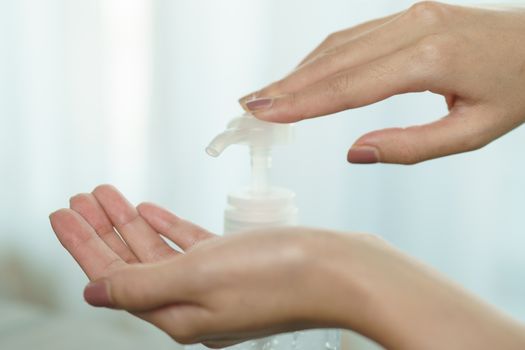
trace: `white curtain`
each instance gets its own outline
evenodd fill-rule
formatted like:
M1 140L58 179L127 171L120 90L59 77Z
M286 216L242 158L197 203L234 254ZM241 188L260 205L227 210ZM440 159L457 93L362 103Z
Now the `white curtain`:
M221 232L226 193L247 181L248 161L245 149L234 147L218 159L211 159L203 152L207 142L241 111L236 99L282 76L330 32L406 8L412 2L399 0L350 1L204 0L171 1L115 0L0 0L0 262L18 261L36 276L47 274L43 282L56 296L53 302L63 309L87 311L79 297L86 280L53 236L46 217L51 211L67 205L69 196L106 182L116 185L136 203L145 200L155 201L215 232ZM525 321L525 225L522 217L525 204L525 128L520 128L477 152L449 157L413 166L374 165L368 166L348 165L345 160L347 149L360 134L378 128L424 123L447 114L442 98L428 94L415 94L396 97L376 105L298 124L296 144L275 152L273 182L297 191L302 224L380 234L398 247L433 266L513 316ZM0 291L9 289L6 275L0 275Z

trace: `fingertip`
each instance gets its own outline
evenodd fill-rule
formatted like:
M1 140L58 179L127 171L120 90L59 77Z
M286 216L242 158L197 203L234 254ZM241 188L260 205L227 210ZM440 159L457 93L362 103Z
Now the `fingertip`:
M138 204L137 207L136 207L140 214L143 211L147 211L148 208L153 205L152 203L148 202L142 202Z
M166 231L176 223L179 222L179 217L174 214L170 211L156 204L148 202L145 202L136 207L140 215L153 227L163 232Z
M52 225L62 216L66 214L64 213L69 209L63 208L61 208L49 214L49 219Z
M139 214L135 206L130 203L120 192L112 192L102 193L98 192L93 194L107 216L112 225L116 227L125 225L131 222L137 218Z
M348 162L355 164L374 164L380 162L380 158L379 151L376 147L368 146L353 146L348 152L347 158Z
M249 112L249 110L246 106L246 102L250 100L252 100L256 98L256 93L254 92L251 93L246 95L240 98L238 101L241 106L245 111Z
M116 187L110 184L101 184L94 188L94 189L92 192L92 194L96 196L99 195L104 195L109 193L114 192L120 193Z
M141 216L149 216L153 214L151 213L157 210L159 210L163 209L159 206L153 203L149 202L143 202L138 205L137 206L137 210Z
M251 112L255 112L264 110L268 110L272 108L274 102L274 98L270 97L266 97L262 98L258 98L249 100L245 102L245 105L247 109Z
M84 288L83 294L85 301L92 306L97 307L101 307L114 308L115 304L112 300L111 295L109 288L109 283L102 279L103 280L99 280L91 282Z
M60 219L63 218L70 216L71 216L72 212L72 210L68 208L62 208L52 212L49 216L49 217L52 222L55 221L55 222Z
M270 98L264 98L264 100L272 100L270 101L259 102L262 98L253 102L260 104L258 107L250 111L255 117L261 120L274 123L284 123L284 124L296 122L305 119L305 114L302 110L303 107L296 102L298 97L294 94L290 94L286 95ZM268 105L263 108L260 107L261 104Z
M86 193L80 193L70 197L69 202L71 210L72 209L79 206L86 201L87 201L90 194Z
M68 208L63 208L56 211L50 215L50 223L52 228L59 240L65 248L74 246L85 238L85 233L83 230L85 222L83 220L76 212Z

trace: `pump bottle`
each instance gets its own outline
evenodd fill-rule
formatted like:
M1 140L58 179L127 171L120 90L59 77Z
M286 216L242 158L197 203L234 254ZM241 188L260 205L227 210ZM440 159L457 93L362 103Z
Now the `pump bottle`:
M267 227L297 225L298 210L295 203L295 194L291 190L270 185L269 176L271 165L271 152L274 146L292 143L293 135L293 126L289 124L270 123L259 120L249 114L245 113L229 122L226 130L215 137L205 150L210 156L217 157L230 145L238 144L248 146L251 160L251 182L249 186L234 191L228 195L226 208L224 212L224 235ZM340 332L336 330L323 329L289 333L250 341L227 348L235 350L340 350Z

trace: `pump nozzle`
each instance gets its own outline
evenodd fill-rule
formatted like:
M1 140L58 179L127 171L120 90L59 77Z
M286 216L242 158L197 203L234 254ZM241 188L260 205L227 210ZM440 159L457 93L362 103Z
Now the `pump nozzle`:
M216 136L206 148L207 154L213 157L218 157L228 146L232 144L236 144L245 142L248 137L248 133L240 129L228 129L220 134Z
M292 130L290 124L282 124L266 122L257 119L250 114L246 113L239 117L235 118L229 122L225 131L215 137L205 150L210 156L217 157L230 145L235 144L245 144L251 147L257 147L270 148L275 145L280 144L285 144L290 142L292 137Z
M281 124L265 122L257 119L246 112L245 114L230 121L225 131L215 137L207 147L206 151L210 156L217 157L230 145L235 144L244 144L250 146L250 152L252 168L252 182L251 191L256 194L265 193L268 189L268 172L271 165L271 147L277 144L290 143L292 136L291 124Z

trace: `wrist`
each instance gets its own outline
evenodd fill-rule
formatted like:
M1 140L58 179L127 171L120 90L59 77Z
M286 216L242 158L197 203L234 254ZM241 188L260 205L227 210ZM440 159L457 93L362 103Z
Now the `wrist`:
M384 311L380 306L388 293L385 283L381 258L389 255L391 248L381 239L376 236L367 234L332 234L337 236L337 242L330 252L330 256L325 259L322 268L327 279L325 293L327 293L326 300L330 300L330 316L335 322L337 327L352 330L373 340L389 348L392 341Z
M377 293L374 293L376 279L367 275L371 264L366 261L370 259L369 251L376 245L382 245L382 241L371 235L361 234L346 234L326 231L316 233L311 240L307 242L307 251L305 255L309 258L307 264L308 278L314 282L305 287L314 292L310 299L315 301L308 305L310 320L314 322L321 322L323 327L328 327L350 329L377 340L372 331L376 322L375 315ZM321 306L315 308L312 304Z
M432 269L410 258L380 239L370 235L344 235L347 244L340 244L346 251L328 264L335 280L339 281L337 291L333 291L334 299L339 301L337 308L337 317L340 327L354 330L390 349L444 349L493 348L518 349L525 348L525 337L523 327L448 280Z

